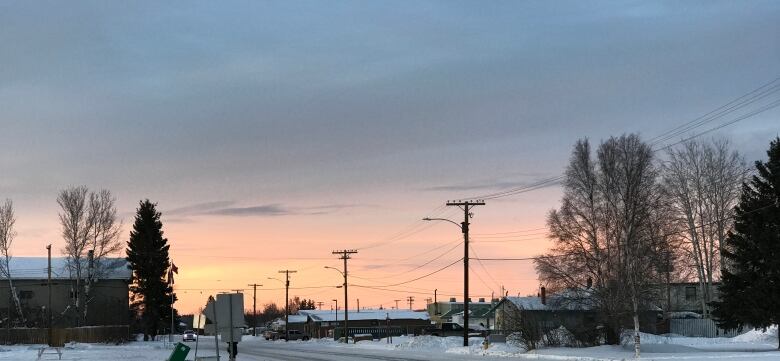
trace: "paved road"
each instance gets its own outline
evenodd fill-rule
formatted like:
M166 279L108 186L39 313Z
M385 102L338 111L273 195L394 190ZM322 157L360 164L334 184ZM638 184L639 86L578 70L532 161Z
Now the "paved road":
M287 343L279 342L250 341L240 343L237 361L252 360L275 361L298 361L302 360L321 361L356 361L360 360L375 361L429 361L442 360L453 361L478 359L487 361L500 360L506 361L506 358L499 358L480 356L474 356L416 351L405 351L343 347L335 347L315 342L300 342L292 341ZM202 338L199 347L198 356L215 355L213 338ZM227 361L226 344L220 343L220 352L222 361Z

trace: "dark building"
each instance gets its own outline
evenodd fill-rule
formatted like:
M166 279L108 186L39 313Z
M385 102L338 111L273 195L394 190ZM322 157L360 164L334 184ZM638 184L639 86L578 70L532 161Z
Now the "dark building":
M349 310L349 324L350 334L356 334L377 333L388 327L393 328L403 334L420 334L421 330L431 325L431 321L427 312L394 310ZM344 327L344 315L343 310L334 311L330 310L300 310L298 314L307 318L303 331L313 338L332 337L335 329Z
M100 264L93 264L91 271L85 261L82 271L82 287L87 283L87 275L91 272L93 276L86 304L87 316L85 321L79 324L83 326L114 325L127 325L129 321L129 284L132 274L123 258L106 259ZM46 310L49 300L49 294L47 284L48 263L46 257L12 257L10 267L11 277L28 327L46 327ZM76 282L75 275L66 264L65 258L52 258L51 289L51 305L53 312L53 326L58 327L71 327L77 325L77 315L83 311L77 313L75 307ZM3 319L7 319L10 310L13 319L18 319L16 308L12 297L7 279L0 279L0 314ZM84 298L84 287L81 294Z

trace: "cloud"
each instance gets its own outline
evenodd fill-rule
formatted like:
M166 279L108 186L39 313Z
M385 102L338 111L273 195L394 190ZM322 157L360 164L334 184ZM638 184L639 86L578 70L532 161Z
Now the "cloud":
M202 214L211 210L220 209L235 204L235 201L230 201L224 200L222 201L218 201L208 202L190 205L181 207L166 211L165 213L168 215L183 215Z
M243 217L257 216L260 217L268 217L292 215L319 215L330 214L348 208L358 207L360 205L342 204L330 204L302 207L294 207L276 203L245 206L233 206L238 202L227 200L223 200L189 205L177 208L164 212L165 214L176 216L168 221L177 222L186 222L190 221L190 216L200 216L209 215L220 216Z
M276 216L296 214L297 213L279 204L268 204L266 205L262 205L243 207L235 207L221 208L207 211L202 214L226 216Z

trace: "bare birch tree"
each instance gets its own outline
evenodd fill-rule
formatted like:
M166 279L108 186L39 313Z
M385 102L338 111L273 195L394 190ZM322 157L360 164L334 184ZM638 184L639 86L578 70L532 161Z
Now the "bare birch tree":
M700 304L704 318L710 316L709 302L713 300L712 292L714 279L722 267L721 251L723 242L732 226L733 208L737 201L747 168L737 152L731 150L728 142L724 140L705 142L694 140L682 144L680 148L668 150L668 161L664 162L663 171L664 187L673 205L671 215L684 231L685 245L684 249L695 271L701 293Z
M0 273L7 279L9 286L9 291L12 296L16 309L17 313L22 324L25 324L24 316L18 294L13 283L11 268L10 264L12 256L10 250L16 235L14 228L16 219L14 213L12 200L6 199L4 204L0 208L0 253L2 253L2 260L0 260Z
M663 223L658 221L657 211L662 208L660 193L657 184L657 170L650 147L634 134L610 139L600 145L595 160L592 156L589 142L583 139L576 144L564 179L564 194L560 210L552 210L547 218L551 236L555 243L549 254L536 260L536 268L541 280L553 289L567 289L569 294L578 294L572 290L582 290L579 297L586 298L602 315L607 326L607 343L617 343L624 318L633 316L635 334L639 334L638 313L656 298L655 286L660 282L661 265L669 249L668 238L662 236ZM590 279L593 287L586 288Z
M73 303L76 310L78 324L87 319L91 289L95 282L116 266L109 263L107 259L110 255L116 253L122 249L122 245L119 239L122 225L118 218L115 203L115 199L108 190L102 190L96 193L90 191L84 186L66 188L60 192L57 201L61 208L60 219L65 246L62 252L66 256L68 266L75 279L74 299Z
M89 234L88 239L88 275L85 286L83 316L86 321L91 295L92 285L117 266L109 263L107 257L118 252L122 249L122 244L119 239L122 223L118 218L114 198L109 190L103 189L96 193L89 192L88 221L89 225L88 230Z
M72 291L73 297L73 302L76 312L76 325L81 326L81 309L82 303L81 286L84 263L85 252L89 243L92 225L89 219L87 196L88 190L86 186L70 187L61 191L58 196L57 201L61 209L59 216L62 229L62 236L65 242L62 252L66 257L67 265L71 273L75 278L75 287Z

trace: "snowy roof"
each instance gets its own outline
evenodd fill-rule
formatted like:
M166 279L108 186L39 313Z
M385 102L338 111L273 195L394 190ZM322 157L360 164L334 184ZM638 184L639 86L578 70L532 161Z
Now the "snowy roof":
M559 310L567 310L571 311L576 310L589 310L593 308L590 305L582 300L572 300L563 298L563 297L553 295L548 297L544 305L542 302L541 297L529 296L531 297L507 297L503 300L510 302L522 310L548 310L552 311Z
M349 320L385 320L388 318L392 320L410 319L423 320L430 320L429 312L417 311L410 311L388 310L385 309L381 310L353 310L349 310ZM317 322L322 321L330 322L344 319L344 310L338 312L331 310L299 310L299 314L311 317L313 321Z
M290 324L299 323L306 323L308 319L308 317L303 315L288 315L287 317ZM285 319L280 317L279 321L280 325L285 323Z
M40 280L47 279L48 261L47 257L12 257L10 261L10 271L12 279L27 279ZM127 261L123 258L106 258L97 266L100 279L119 279L128 280L132 277L132 273L128 266ZM52 265L52 279L73 279L72 272L67 265L66 258L62 257L54 257L51 259ZM86 264L84 270L84 277L86 277Z

